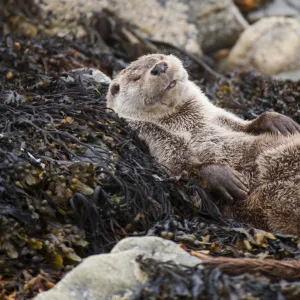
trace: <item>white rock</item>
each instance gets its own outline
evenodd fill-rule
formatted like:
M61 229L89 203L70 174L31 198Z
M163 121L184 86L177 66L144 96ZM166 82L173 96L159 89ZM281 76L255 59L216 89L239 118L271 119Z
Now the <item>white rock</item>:
M274 79L286 81L284 80L298 81L300 81L300 69L297 69L297 70L285 72L280 73L272 77L274 78Z
M245 30L231 51L228 58L227 65L228 69L231 70L238 67L243 70L249 70L252 68L258 72L267 75L274 75L283 72L296 70L300 68L300 22L294 18L280 17L271 17L269 18L264 18L250 26L247 30Z
M39 300L52 300L56 299L73 300L83 299L91 300L114 299L121 299L122 295L126 300L140 286L147 280L147 275L139 267L135 260L138 255L142 255L146 258L152 258L159 261L168 261L172 260L177 264L188 266L195 266L202 262L199 259L190 255L173 242L156 237L142 237L138 238L128 238L123 240L116 245L110 254L95 255L87 258L82 263L69 273L51 290L40 294L34 299Z

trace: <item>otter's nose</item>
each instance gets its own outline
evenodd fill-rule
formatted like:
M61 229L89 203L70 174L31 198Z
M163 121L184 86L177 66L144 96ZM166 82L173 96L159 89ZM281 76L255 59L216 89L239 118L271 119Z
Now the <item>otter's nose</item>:
M162 63L159 63L156 65L155 66L151 71L151 74L154 75L159 75L163 72L164 74L168 68L168 67L167 63L164 62L160 62Z

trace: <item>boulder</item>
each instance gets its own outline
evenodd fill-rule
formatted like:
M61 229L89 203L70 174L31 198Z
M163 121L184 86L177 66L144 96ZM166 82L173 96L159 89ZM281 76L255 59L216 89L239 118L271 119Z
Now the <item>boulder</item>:
M241 34L248 26L247 22L236 7L231 0L213 0L199 1L196 0L189 2L193 12L193 18L195 19L195 23L198 30L199 42L204 52L216 51L217 50L233 46Z
M264 18L250 26L247 30L244 31L230 53L227 62L227 69L230 70L237 68L244 70L248 70L251 68L262 74L268 75L272 75L295 70L300 69L300 23L297 19L284 17L271 17L269 18Z
M138 263L134 260L137 256L142 255L146 258L152 258L158 261L168 261L173 260L175 263L187 266L196 266L202 261L197 258L192 256L186 252L173 242L156 237L141 237L139 238L127 238L119 242L113 249L110 254L104 254L91 256L85 259L82 263L69 273L51 290L40 294L34 299L39 300L46 300L63 299L68 300L87 299L91 300L112 299L121 299L121 297L128 297L140 286L147 281L147 275L140 269Z
M275 79L283 81L288 80L294 81L296 82L300 80L300 68L298 69L293 71L283 72L278 74L272 77Z
M91 0L87 1L83 0L34 0L40 10L42 19L46 20L45 24L40 24L40 29L44 32L51 35L66 36L71 32L78 38L86 35L86 28L83 24L88 24L93 13L100 13L104 8L114 13L126 23L132 25L136 28L135 32L130 32L125 29L123 33L133 44L138 42L138 37L149 38L153 40L170 43L172 45L183 49L197 55L201 55L202 48L206 51L212 51L226 47L231 47L238 38L241 32L249 25L231 0L204 0L200 1L196 0L185 1L179 0L141 0Z
M273 0L273 1L269 3L265 6L248 14L247 18L251 23L255 22L264 17L279 16L296 17L300 18L300 1L298 0L290 0L288 1L284 0Z

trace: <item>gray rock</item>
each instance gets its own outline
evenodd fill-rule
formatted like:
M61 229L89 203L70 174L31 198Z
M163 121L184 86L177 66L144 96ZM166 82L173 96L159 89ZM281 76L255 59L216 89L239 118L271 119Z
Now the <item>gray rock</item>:
M248 70L252 68L258 72L267 75L274 75L283 72L296 70L300 68L300 22L294 18L280 17L270 17L268 18L264 18L250 26L247 30L244 31L230 53L227 62L227 69L231 70L237 68L244 70Z
M168 261L173 260L175 263L188 266L196 266L202 261L190 255L173 242L156 237L143 237L139 238L128 238L120 241L109 254L96 255L85 259L82 263L69 273L51 290L40 294L34 299L39 300L48 300L61 299L68 300L87 299L91 300L112 299L127 299L140 286L147 281L147 276L139 267L135 260L138 255L143 255L144 257L151 258L161 261Z
M300 81L300 69L296 70L287 72L283 72L278 74L272 77L275 79L280 80L286 81L284 80Z
M98 84L96 85L104 84L109 85L111 81L109 77L99 70L94 68L77 68L79 69L74 69L70 72L80 77L81 82L83 83L85 87L89 86L91 84ZM61 79L67 83L74 82L74 79L70 76L65 76L65 75L60 77Z
M51 12L50 24L42 30L51 35L65 36L71 32L79 38L86 35L85 29L78 20L84 16L87 21L93 12L100 12L104 7L116 13L116 15L124 20L124 21L136 26L138 31L139 35L161 41L170 43L199 55L202 53L201 48L198 42L198 32L196 26L188 21L189 5L183 1L177 0L168 0L164 1L152 0L88 0L67 0L63 1L59 0L35 0L38 4L43 15L47 16ZM139 42L132 33L124 30L124 35L134 44Z
M93 81L98 84L105 84L109 85L111 81L111 80L109 77L99 70L94 68L79 68L77 69L73 69L71 72L79 75L80 76L83 83L87 83L91 81Z
M190 2L192 7L196 25L199 33L199 41L204 52L214 51L219 49L233 46L243 31L249 26L247 22L233 3L232 0L213 0L199 1L195 0Z
M45 18L51 13L51 18L47 17L49 23L41 30L48 34L53 35L66 36L71 32L79 38L86 35L86 30L79 21L83 16L87 21L93 12L100 12L103 8L107 8L113 12L127 23L133 24L137 31L137 35L155 40L168 43L200 56L202 52L201 47L207 51L215 50L232 46L242 31L249 25L231 0L191 0L187 1L179 0L93 0L86 1L84 0L35 0ZM124 29L123 34L131 41L133 45L139 42L135 35Z
M273 0L273 1L264 7L255 11L252 12L247 15L247 19L252 23L264 17L277 16L290 16L295 17L295 18L300 16L300 1L298 0Z

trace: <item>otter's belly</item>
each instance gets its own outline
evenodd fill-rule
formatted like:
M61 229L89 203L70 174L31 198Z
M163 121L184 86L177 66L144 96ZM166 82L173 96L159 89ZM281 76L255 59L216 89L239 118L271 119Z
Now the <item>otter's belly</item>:
M280 145L284 145L294 139L287 137L271 135L262 135L256 136L248 134L244 134L239 132L221 132L221 133L211 129L208 129L192 134L191 141L191 146L194 152L197 153L199 160L203 163L212 163L225 164L230 166L244 175L245 178L248 182L250 188L254 188L258 185L259 165L259 158L263 156L265 152L271 149L275 149Z
M254 136L243 135L243 134L232 132L232 134L228 134L228 132L225 134L207 131L203 130L205 131L201 134L197 133L197 134L192 135L191 141L191 145L192 149L196 152L201 162L207 163L207 162L223 164L227 164L236 169L240 169L248 165L255 160L258 154L256 150L255 156L253 153L252 146L254 143Z
M300 135L285 136L281 135L265 134L256 136L244 133L225 130L218 128L203 128L200 130L191 131L191 138L190 145L192 149L197 155L201 163L213 163L226 164L243 174L248 183L250 190L254 189L261 183L262 177L261 175L262 171L262 161L269 151L273 151L271 157L275 157L274 153L280 153L279 149L288 145L287 149L291 149L291 146L297 144L297 150L293 150L289 155L285 154L283 160L287 158L295 164L295 160L292 156L296 153L300 153ZM296 167L297 171L298 173L298 167Z

